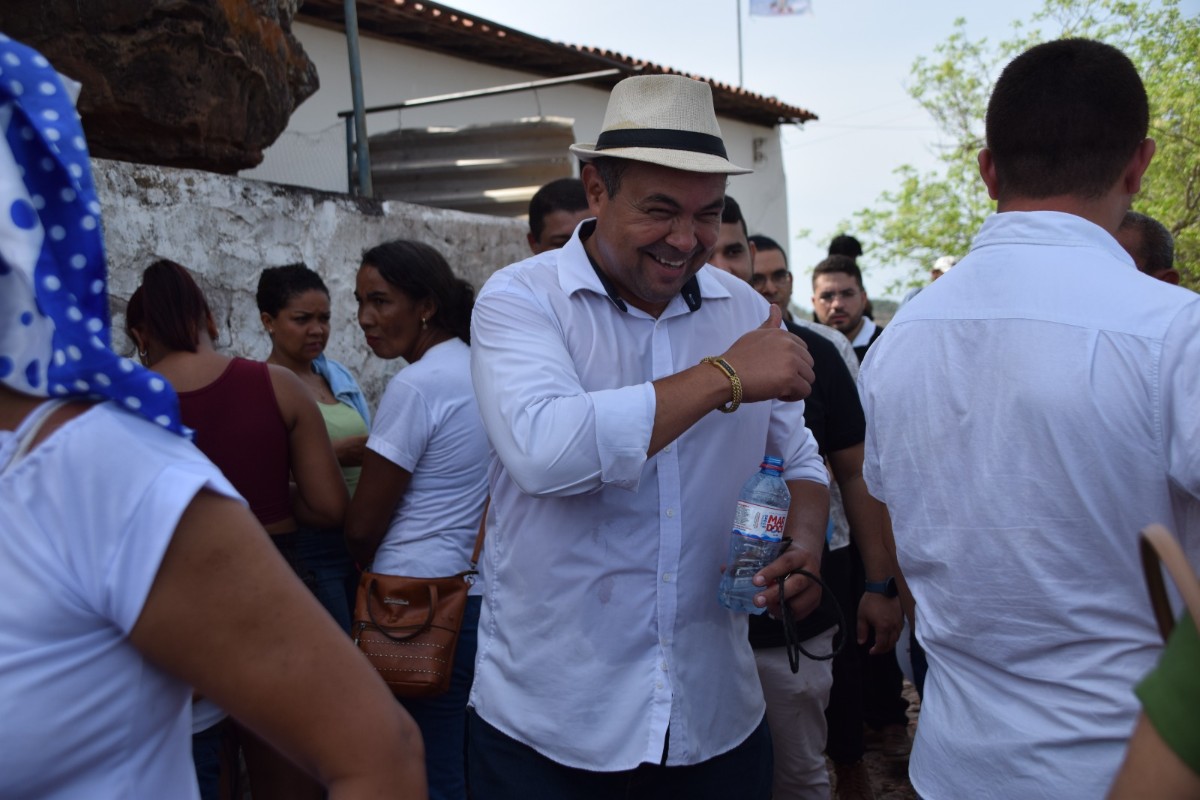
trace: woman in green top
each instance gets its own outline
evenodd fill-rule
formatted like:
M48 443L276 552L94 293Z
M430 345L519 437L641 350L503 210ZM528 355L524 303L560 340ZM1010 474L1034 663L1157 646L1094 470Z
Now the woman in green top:
M317 401L351 496L357 486L370 419L365 398L357 382L345 367L323 355L330 331L330 294L320 276L301 263L262 270L256 297L262 323L273 343L267 362L285 367L295 373ZM313 530L305 528L293 534L287 554L302 578L343 629L350 630L358 573L349 555L340 529Z
M1140 800L1145 797L1160 800L1194 800L1200 797L1200 632L1191 616L1186 613L1177 624L1158 666L1136 689L1144 708L1130 743L1125 762L1114 784L1109 800Z

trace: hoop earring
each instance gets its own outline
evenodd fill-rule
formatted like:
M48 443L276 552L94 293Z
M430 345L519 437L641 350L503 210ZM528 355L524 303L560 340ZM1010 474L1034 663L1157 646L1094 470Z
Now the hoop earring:
M146 350L139 350L138 355L140 359L144 359L148 356L148 351Z

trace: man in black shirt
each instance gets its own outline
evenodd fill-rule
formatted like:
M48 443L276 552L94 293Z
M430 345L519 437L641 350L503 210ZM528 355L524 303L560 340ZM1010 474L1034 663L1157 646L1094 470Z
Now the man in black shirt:
M805 341L814 360L813 392L805 402L805 420L831 470L842 495L853 538L862 554L866 573L881 591L865 593L858 607L856 640L865 641L869 628L875 631L874 653L890 650L901 630L899 600L885 587L894 586L895 562L886 542L891 532L884 507L868 495L862 476L865 421L855 382L836 347L819 332L787 322L788 329ZM811 796L814 790L828 792L828 779L823 756L826 739L825 709L833 680L831 661L801 659L800 673L792 674L787 658L782 623L763 615L750 618L750 637L764 689L775 754L773 797L777 800ZM710 259L711 264L741 277L753 276L753 255L738 205L727 196L722 222L722 243ZM833 647L837 617L831 598L823 598L820 608L796 624L796 633L806 650L818 655L828 654ZM845 608L852 604L850 548L829 551L827 544L822 561L822 575ZM838 798L871 797L860 753L839 774Z

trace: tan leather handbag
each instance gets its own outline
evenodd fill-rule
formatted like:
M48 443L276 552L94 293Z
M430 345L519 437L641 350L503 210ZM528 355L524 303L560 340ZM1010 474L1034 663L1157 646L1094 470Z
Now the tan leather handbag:
M434 697L447 691L451 683L456 646L484 537L487 508L486 502L469 569L453 576L436 578L417 578L364 572L359 581L352 630L355 642L397 697L423 698Z

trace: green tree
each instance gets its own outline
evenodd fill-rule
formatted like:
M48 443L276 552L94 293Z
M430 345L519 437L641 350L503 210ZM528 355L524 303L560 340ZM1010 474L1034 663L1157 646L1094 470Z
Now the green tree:
M1003 65L1033 44L1058 37L1085 37L1105 41L1122 49L1138 67L1148 93L1151 112L1150 133L1159 146L1133 207L1163 222L1176 238L1176 259L1185 285L1200 291L1200 18L1181 13L1179 0L1155 2L1123 2L1119 0L1050 0L1027 22L1014 23L1012 37L996 45L967 37L965 18L956 20L954 32L928 56L915 60L909 93L931 114L940 131L939 168L924 174L908 164L896 169L899 187L883 193L874 206L859 211L840 229L858 231L871 264L883 265L927 265L943 254L965 254L976 231L994 207L977 172L976 155L984 144L983 123L990 90ZM901 284L917 285L926 279L925 268L917 266Z

